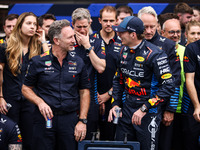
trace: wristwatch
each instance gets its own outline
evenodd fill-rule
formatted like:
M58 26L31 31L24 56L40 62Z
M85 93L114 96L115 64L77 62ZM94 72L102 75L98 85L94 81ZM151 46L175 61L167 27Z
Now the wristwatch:
M89 47L91 48L85 49L88 53L93 49L93 46Z
M112 96L112 91L110 89L108 92L109 97L110 96Z
M143 104L141 108L140 106L140 110L143 112L147 112L148 111L147 107Z
M85 124L87 124L87 119L80 119L79 117L79 121L80 121Z

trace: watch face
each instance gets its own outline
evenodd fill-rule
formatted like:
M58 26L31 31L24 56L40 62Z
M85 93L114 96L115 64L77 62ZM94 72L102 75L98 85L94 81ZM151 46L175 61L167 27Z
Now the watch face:
M144 105L139 109L143 112L146 112L147 110L145 106Z
M83 119L83 123L86 124L87 124L87 119Z
M85 124L87 124L87 119L80 119L78 120Z

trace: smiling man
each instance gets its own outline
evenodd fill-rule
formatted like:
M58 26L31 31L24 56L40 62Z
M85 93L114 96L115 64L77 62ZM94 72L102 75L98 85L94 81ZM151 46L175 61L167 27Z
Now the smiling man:
M33 143L33 149L42 150L74 150L78 147L76 141L82 141L86 135L86 125L84 121L87 117L90 100L90 92L89 90L90 86L88 74L86 66L81 58L70 53L74 48L75 39L74 36L74 31L71 27L69 21L65 20L59 20L51 24L48 33L52 45L52 49L39 56L34 57L30 63L30 64L22 90L23 95L30 101L36 105L35 111L33 116L34 120ZM46 121L51 119L52 125L46 127ZM80 109L79 117L77 117L77 113ZM33 86L35 90L33 92Z
M108 122L113 120L113 115L116 117L115 109L121 105L122 97L124 90L126 96L126 100L123 104L122 111L122 118L120 118L116 129L116 140L122 141L124 139L124 135L128 133L127 137L128 141L132 141L136 140L140 142L141 148L143 150L158 150L158 136L160 125L162 112L161 107L161 103L164 103L169 100L170 95L174 92L173 79L167 57L166 53L158 48L156 46L145 40L143 35L144 27L143 22L138 18L133 16L129 16L124 19L119 26L113 26L113 30L117 32L121 39L124 45L122 54L120 58L120 62L119 67L115 75L113 83L113 94L112 105L113 107L110 111L109 118ZM152 91L155 87L154 82L155 78L158 79L159 87L157 91Z

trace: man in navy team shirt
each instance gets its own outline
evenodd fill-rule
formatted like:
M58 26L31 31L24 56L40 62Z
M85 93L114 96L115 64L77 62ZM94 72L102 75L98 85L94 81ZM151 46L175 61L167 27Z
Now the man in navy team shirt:
M75 49L72 53L81 57L86 65L88 70L89 75L91 84L90 93L91 102L90 103L90 108L88 113L87 132L86 139L89 139L88 140L92 138L92 133L90 132L97 132L99 116L98 117L99 108L99 104L97 98L97 74L99 73L103 73L105 69L106 64L105 57L105 48L104 44L101 40L93 38L89 35L89 31L91 23L91 19L90 14L88 10L84 8L78 8L72 12L72 24L74 28L75 32L75 36L76 40Z
M90 92L89 90L90 86L88 74L86 66L81 58L70 53L74 48L75 39L74 36L74 30L70 26L70 22L66 20L59 20L51 24L48 34L52 45L52 49L39 56L34 57L30 63L22 90L23 95L30 101L36 104L36 108L33 116L34 122L33 149L42 150L48 150L52 149L61 150L74 150L78 147L76 141L82 141L86 135L86 130L87 116L90 100ZM46 120L51 119L52 123L52 127L46 129ZM78 109L80 112L78 117L77 113Z

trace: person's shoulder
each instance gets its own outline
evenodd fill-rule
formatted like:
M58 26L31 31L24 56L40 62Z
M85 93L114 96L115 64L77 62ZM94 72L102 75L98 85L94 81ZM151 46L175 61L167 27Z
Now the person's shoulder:
M196 48L200 49L200 40L199 40L197 41L196 41L187 45L187 48Z
M166 46L168 47L171 46L175 47L175 44L177 44L173 41L161 35L160 34L158 40Z
M1 124L6 126L7 128L11 128L15 126L17 124L15 122L10 119L10 118L5 115L1 114L0 124L1 122Z
M39 55L33 57L32 59L36 61L43 60L44 60L48 58L50 54L50 50L47 51Z
M7 44L6 43L2 43L1 45L0 43L0 49L1 51L5 51L7 47Z
M165 56L166 52L159 48L155 45L147 41L146 40L145 46L147 51L149 51L148 56L148 57L152 57L158 55L164 54Z

